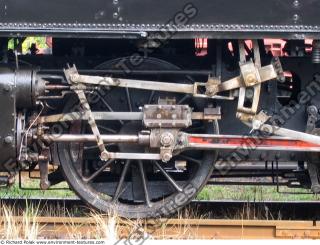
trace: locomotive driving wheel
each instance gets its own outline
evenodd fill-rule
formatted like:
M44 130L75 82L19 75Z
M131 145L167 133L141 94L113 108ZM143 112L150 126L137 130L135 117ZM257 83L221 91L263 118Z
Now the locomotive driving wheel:
M161 216L171 214L191 201L206 183L212 172L217 153L213 151L192 150L183 152L175 156L169 161L165 163L161 161L149 160L119 159L110 159L106 161L102 161L99 156L99 149L95 143L86 142L84 143L58 143L58 155L65 178L73 190L86 202L95 208L105 212L115 212L119 215L130 218L139 218ZM196 100L191 97L179 94L122 88L114 88L95 91L95 95L90 104L91 111L99 111L134 112L146 104L157 104L159 99L165 98L175 100L177 104L183 104L188 105L197 111L201 111L207 105L205 100ZM112 121L98 121L97 125L101 134L136 134L143 129L142 121L129 121L116 120ZM183 131L192 133L218 133L218 126L216 121L206 122L198 120L193 122L191 126ZM149 148L144 146L128 144L116 144L112 143L104 145L109 152L124 152L141 153L150 152ZM148 58L136 69L147 70L154 70L177 69L179 68L160 59ZM87 122L73 121L69 126L68 132L74 134L92 134ZM64 111L69 112L73 110L78 101L75 95L67 100ZM98 67L102 69L114 69L119 60L117 59L105 63ZM168 81L168 76L154 74L156 75L148 75L148 79L153 79L159 81ZM145 79L146 75L139 75L134 77L138 79ZM189 78L184 77L183 81L190 80ZM127 74L120 77L128 77ZM178 78L173 82L179 82Z

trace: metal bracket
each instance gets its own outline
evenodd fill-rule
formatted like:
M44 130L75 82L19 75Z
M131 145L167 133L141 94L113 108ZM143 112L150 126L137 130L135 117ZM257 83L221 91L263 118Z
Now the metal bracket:
M144 125L148 128L186 128L192 125L192 112L191 108L187 105L145 105L143 109L143 121Z
M259 48L257 40L253 40L254 63L251 61L246 63L246 56L244 44L244 40L239 40L239 44L240 64L241 76L246 86L244 87L240 87L239 91L239 95L237 111L237 117L242 121L247 122L250 117L255 115L257 112L260 97L261 83L262 79L257 69L261 67L261 64ZM245 107L246 91L246 87L253 86L253 95L252 100L251 107ZM275 70L273 75L276 76Z
M48 179L49 165L49 154L50 156L49 148L43 148L39 157L39 161L38 161L40 173L40 187L42 190L46 190L50 187L50 183Z
M101 135L96 123L89 104L82 88L82 86L78 86L74 87L71 87L77 95L79 99L81 105L88 117L88 122L94 135L96 139L97 144L100 151L100 156L101 160L106 161L109 159L109 154L105 147L104 143L101 137ZM75 67L73 67L64 71L65 73L66 78L70 84L76 83L81 82L81 78L77 71Z
M320 157L319 153L307 153L307 167L311 183L311 191L314 193L320 193L320 161L319 157ZM310 105L307 109L308 118L307 123L306 129L306 133L319 136L320 134L320 129L316 127L316 123L319 119L319 117L318 108L314 105Z
M261 67L261 63L259 47L257 40L253 40L253 45L254 63L251 59L249 62L246 62L246 53L243 40L239 40L239 44L240 64L241 76L245 86L240 87L239 91L239 95L237 111L237 117L246 124L254 122L253 129L257 129L268 120L268 116L262 112L256 115L258 108L260 98L261 86L262 82L266 81L266 78L275 79L281 82L283 82L285 78L279 58L275 57L272 61L272 69L263 69L266 67ZM250 106L245 106L247 89L248 87L252 87L253 93Z

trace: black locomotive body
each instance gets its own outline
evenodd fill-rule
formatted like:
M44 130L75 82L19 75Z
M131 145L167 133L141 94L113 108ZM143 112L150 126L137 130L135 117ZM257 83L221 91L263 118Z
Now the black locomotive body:
M2 183L12 182L18 171L40 169L40 188L46 189L65 179L80 197L96 208L105 211L114 210L124 217L145 217L170 214L186 204L207 184L224 184L228 177L236 185L235 178L254 177L277 178L271 183L309 189L316 194L320 192L320 132L318 126L320 102L320 0L244 0L240 1L224 0L163 1L141 0L111 0L27 1L5 0L0 2L0 42L1 50L0 91L0 166ZM53 39L52 54L38 56L36 49L26 56L18 52L26 36L45 36ZM14 39L14 50L8 50L8 39ZM276 39L284 44L272 46ZM57 166L52 173L51 165Z

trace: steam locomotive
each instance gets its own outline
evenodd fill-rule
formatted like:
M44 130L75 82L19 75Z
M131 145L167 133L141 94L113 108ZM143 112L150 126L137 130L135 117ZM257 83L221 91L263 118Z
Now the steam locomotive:
M240 1L224 0L166 0L162 1L144 0L90 0L49 1L45 0L5 0L0 2L0 43L1 51L0 92L0 167L2 184L11 184L19 171L40 169L40 189L47 190L62 181L67 181L69 185L85 202L102 211L113 211L124 217L151 217L169 215L190 202L206 184L248 184L240 179L250 177L264 177L273 184L308 189L315 194L320 192L319 126L320 90L320 1L308 0L244 0ZM44 36L53 38L52 55L40 55L35 52L28 55L18 54L22 43L26 36ZM267 40L282 40L284 45L269 47ZM8 39L13 39L16 45L13 50L8 50ZM257 178L250 184L262 184ZM280 53L278 58L273 50L277 48Z

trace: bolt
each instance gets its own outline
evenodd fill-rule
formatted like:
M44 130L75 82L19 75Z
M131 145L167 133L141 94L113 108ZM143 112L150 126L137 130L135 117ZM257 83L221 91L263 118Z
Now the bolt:
M312 115L316 115L318 113L318 109L317 108L315 105L312 105L307 108L308 113Z
M73 82L77 82L78 81L80 77L79 74L74 74L70 75L70 80Z
M102 161L107 161L109 159L109 155L107 151L106 150L102 152L101 153L100 157Z
M296 0L293 2L293 6L297 8L297 6L298 8L300 4L298 0Z
M216 86L209 86L208 88L207 86L206 94L209 96L213 96L217 94L218 92L218 87Z
M6 144L10 144L13 143L13 137L12 136L9 136L5 137L4 141Z
M168 153L164 153L162 156L162 160L163 162L167 162L170 161L171 157L172 159L172 154L171 154L167 152Z
M148 33L146 32L141 32L140 35L142 37L147 37L148 35Z
M6 92L10 92L11 90L11 86L9 84L5 84L7 85L4 85L3 90Z
M297 22L299 19L299 15L298 14L294 14L293 17L294 22Z
M113 0L113 4L115 5L118 4L118 0Z
M256 80L255 76L252 74L248 74L246 77L246 79L247 83L251 84L255 84Z
M246 88L246 94L245 95L247 99L252 99L254 96L254 92L252 88L248 88L247 90Z
M168 146L172 145L174 141L174 137L171 133L167 132L168 133L163 133L161 136L160 141L163 146Z
M161 119L161 114L157 114L157 119Z
M113 18L116 19L118 18L118 13L116 12L113 13Z
M176 114L172 114L172 119L176 119L177 117L177 115Z

